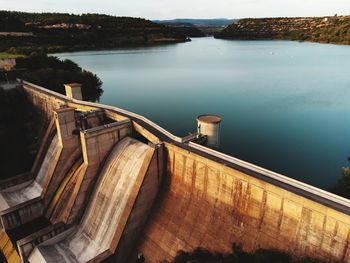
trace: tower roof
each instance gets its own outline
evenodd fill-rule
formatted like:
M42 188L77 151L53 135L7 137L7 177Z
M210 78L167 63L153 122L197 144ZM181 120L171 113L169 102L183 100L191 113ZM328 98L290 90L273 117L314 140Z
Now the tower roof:
M197 117L197 120L203 122L207 123L211 123L216 124L214 123L219 123L223 120L220 116L211 114L203 114L205 115L201 115Z

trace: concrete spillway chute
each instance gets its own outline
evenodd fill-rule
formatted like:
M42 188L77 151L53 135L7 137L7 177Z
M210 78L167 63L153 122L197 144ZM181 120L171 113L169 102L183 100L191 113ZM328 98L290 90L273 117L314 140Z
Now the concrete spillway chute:
M117 251L119 245L124 242L125 246L131 245L126 241L135 238L127 235L135 235L135 227L137 223L143 221L145 210L140 206L135 205L145 182L152 182L151 177L157 178L155 171L158 171L155 149L134 139L127 137L118 143L114 148L108 158L101 172L101 176L80 225L42 244L35 249L29 258L29 262L87 262L91 260L99 261L108 256L110 256ZM128 223L133 213L137 213L138 217L136 222L131 223L132 227L128 229ZM144 187L151 191L148 196L153 198L157 191L148 187ZM158 181L154 185L158 186Z

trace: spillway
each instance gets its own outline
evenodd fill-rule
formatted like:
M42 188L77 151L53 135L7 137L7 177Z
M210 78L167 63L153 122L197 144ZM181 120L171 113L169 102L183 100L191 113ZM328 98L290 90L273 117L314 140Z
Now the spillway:
M79 158L71 168L68 173L68 174L59 187L46 212L46 217L50 219L50 221L56 223L63 219L64 213L67 206L67 201L70 197L74 189L75 184L76 184L79 177L83 176L86 171L84 168L85 165L82 158Z
M127 136L114 147L103 168L95 191L91 199L82 221L82 223L68 234L48 241L37 247L29 258L29 262L86 262L107 251L110 247L128 201L132 193L132 189L144 163L147 153L151 147Z
M58 135L56 134L53 138L48 149L42 164L36 177L34 181L21 184L1 191L0 196L0 212L8 208L19 204L35 198L40 196L44 186L45 182L55 167L57 162L57 156L60 152L61 147L59 143Z

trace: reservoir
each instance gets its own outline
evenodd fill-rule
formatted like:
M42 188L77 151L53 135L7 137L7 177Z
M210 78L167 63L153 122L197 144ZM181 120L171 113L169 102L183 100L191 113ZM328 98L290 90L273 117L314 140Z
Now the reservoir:
M186 43L148 47L56 54L62 59L71 59L82 67L98 75L103 82L104 93L100 99L101 103L112 105L143 115L178 136L184 136L196 131L196 117L201 114L210 113L219 115L224 119L221 127L221 151L238 158L321 188L327 189L336 183L342 167L350 165L346 160L350 154L350 46L343 46L285 41L241 41L219 40L212 38L199 38Z

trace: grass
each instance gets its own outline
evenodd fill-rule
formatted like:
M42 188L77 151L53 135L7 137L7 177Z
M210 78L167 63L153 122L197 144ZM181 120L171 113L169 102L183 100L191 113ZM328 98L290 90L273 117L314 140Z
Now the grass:
M0 59L13 58L25 57L25 55L15 54L8 53L4 52L0 52Z

